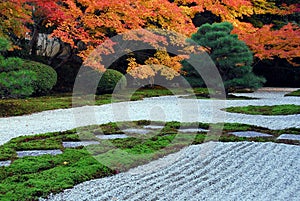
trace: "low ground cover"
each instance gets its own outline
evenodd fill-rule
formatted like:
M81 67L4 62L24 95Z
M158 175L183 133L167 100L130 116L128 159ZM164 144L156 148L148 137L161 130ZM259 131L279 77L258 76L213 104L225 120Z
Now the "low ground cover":
M300 105L288 104L287 105L283 105L265 106L253 106L253 105L238 107L231 107L224 109L224 110L228 112L239 113L255 115L287 115L300 114Z
M150 134L144 135L134 134L124 139L100 140L95 136L101 134L109 135L115 133L122 133L122 129L129 128L142 128L150 123L149 121L138 121L136 122L110 123L101 125L95 125L83 127L67 131L42 134L31 136L22 136L11 140L0 147L0 161L7 160L11 160L12 164L7 167L0 167L0 200L36 200L40 197L44 197L51 193L56 193L73 186L84 181L111 175L121 172L171 153L178 151L185 146L192 144L199 144L205 141L217 141L230 142L234 141L283 142L293 144L298 144L294 141L282 141L276 139L281 133L289 133L300 134L300 129L295 128L283 130L269 130L265 128L242 124L234 123L225 123L221 136L211 135L208 136L206 132L190 133L178 133L178 128L192 128L199 127L205 129L209 129L209 124L204 123L152 122L150 124L160 125L164 125L164 128L159 130L151 130ZM23 158L18 158L16 152L22 150L32 150L34 149L60 149L63 153L59 155L28 156ZM272 134L275 137L261 138L253 138L237 137L229 133L233 131L255 131ZM62 141L78 141L80 140L98 140L100 144L74 148L63 148Z

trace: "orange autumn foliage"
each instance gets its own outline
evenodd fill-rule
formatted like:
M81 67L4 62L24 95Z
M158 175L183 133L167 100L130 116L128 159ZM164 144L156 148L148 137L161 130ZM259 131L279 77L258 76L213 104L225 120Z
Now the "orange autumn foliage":
M45 26L55 27L52 36L59 38L64 42L70 44L73 48L77 48L78 41L82 41L86 45L86 49L78 51L78 55L85 60L84 64L103 71L105 70L105 66L101 63L102 59L101 55L107 55L115 53L116 43L110 40L111 37L121 33L123 40L134 41L141 41L159 50L164 46L170 45L179 47L183 49L182 55L188 54L187 50L192 51L193 47L187 47L184 41L186 37L190 37L197 29L193 24L192 19L196 14L205 11L210 11L215 15L220 17L222 21L230 21L235 27L233 33L238 34L239 38L245 41L258 59L271 59L275 57L285 58L292 63L294 58L299 57L299 25L288 24L281 29L275 31L271 29L271 25L266 25L261 28L255 28L252 24L240 21L245 16L250 17L255 14L268 14L285 15L299 11L297 5L282 5L278 6L274 3L267 0L177 0L172 1L164 0L63 0L56 1L50 0L4 0L0 2L0 36L12 33L19 37L25 36L25 33L29 31L25 24L32 24L32 18L33 11L43 19ZM158 59L157 55L148 59L156 65L161 64L167 66L171 66L171 64L165 65L163 59ZM185 37L170 36L170 32L158 31L161 30L172 31L181 34ZM179 65L173 60L172 66L174 72L178 72ZM150 31L146 29L159 29L155 31Z
M259 29L253 32L248 33L240 34L240 38L245 41L254 52L255 56L261 59L272 59L276 57L287 59L289 62L295 66L299 66L292 60L295 58L300 57L300 30L299 26L294 25L290 23L281 28L280 30L272 30L272 25L266 25Z
M160 75L166 77L166 79L171 80L175 77L180 75L179 73L182 66L180 62L184 59L180 56L175 56L171 57L167 52L163 50L160 50L156 52L154 56L149 58L145 61L145 65L138 64L135 59L136 58L129 58L128 60L129 62L127 72L129 74L135 78L143 79L152 78L160 72Z

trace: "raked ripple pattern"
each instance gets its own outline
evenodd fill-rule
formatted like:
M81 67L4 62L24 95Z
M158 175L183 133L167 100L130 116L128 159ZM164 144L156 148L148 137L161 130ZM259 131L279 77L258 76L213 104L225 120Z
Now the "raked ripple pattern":
M237 200L241 201L252 200L260 201L273 200L283 200L296 201L300 200L300 161L299 157L300 153L300 146L270 143L263 143L243 142L233 143L210 142L203 144L190 146L185 148L178 153L172 154L158 160L123 173L114 176L90 181L79 184L72 189L66 190L62 193L50 196L47 201L60 201L64 200L73 201L82 200L89 201L128 200L132 201L149 200L179 201L188 200L208 200L212 201L221 200ZM180 160L176 160L172 165L152 172L147 171L159 164L169 160L177 155L180 155ZM214 147L207 156L203 153L207 146L212 146Z

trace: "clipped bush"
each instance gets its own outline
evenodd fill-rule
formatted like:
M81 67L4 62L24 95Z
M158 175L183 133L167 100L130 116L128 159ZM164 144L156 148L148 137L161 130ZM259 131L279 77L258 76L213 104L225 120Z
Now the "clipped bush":
M57 74L55 70L51 67L47 65L37 62L25 60L21 68L22 69L26 70L30 70L36 73L36 76L37 78L33 83L34 90L34 94L39 94L37 95L45 94L51 90L56 83L57 81Z
M101 78L98 84L97 90L97 94L100 94L111 93L115 90L120 90L126 88L127 84L127 81L124 75L118 71L110 69L107 69L101 77Z

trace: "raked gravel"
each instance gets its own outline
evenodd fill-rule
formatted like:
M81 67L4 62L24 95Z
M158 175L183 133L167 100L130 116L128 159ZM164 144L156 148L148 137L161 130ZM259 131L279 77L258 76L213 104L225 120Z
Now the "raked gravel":
M180 201L189 200L208 200L215 201L219 200L226 201L232 200L247 201L251 200L260 201L276 200L277 201L300 201L300 176L299 172L300 168L300 146L270 143L237 142L233 143L211 142L199 145L195 145L187 147L180 151L150 163L113 176L86 182L80 184L59 194L51 195L46 199L49 201L89 201L128 200L132 201L149 200Z
M178 152L147 164L113 176L82 183L57 195L51 195L48 200L65 200L69 201L76 200L96 201L115 200L173 200L177 201L190 200L253 200L261 201L270 200L283 200L296 201L300 200L300 162L299 158L300 152L300 146L270 143L237 142L233 143L209 142L199 145L195 145L187 147ZM270 116L237 114L221 111L222 108L233 106L294 104L300 105L299 97L283 97L289 90L277 90L263 89L251 94L241 94L239 95L261 98L257 100L192 100L169 96L145 99L141 101L117 103L99 106L88 106L77 108L54 110L22 116L5 118L0 118L0 145L17 136L67 130L81 126L118 121L128 121L146 119L150 120L192 122L198 121L210 123L219 122L237 122L266 127L272 129L280 129L292 127L300 128L300 115Z
M201 100L179 98L178 96L168 96L149 98L139 101L126 102L110 104L98 106L87 106L75 108L46 111L29 115L4 118L0 118L0 145L8 141L13 138L23 135L30 135L48 132L62 131L72 129L81 126L96 124L100 124L117 121L149 120L166 121L195 122L197 121L210 123L223 122L236 122L255 125L265 127L272 129L280 129L292 127L300 128L300 115L271 116L238 114L221 111L222 108L234 106L261 105L295 104L300 105L300 97L284 97L288 90L280 91L270 91L270 89L262 89L254 93L246 94L237 94L240 95L261 98L257 100Z

